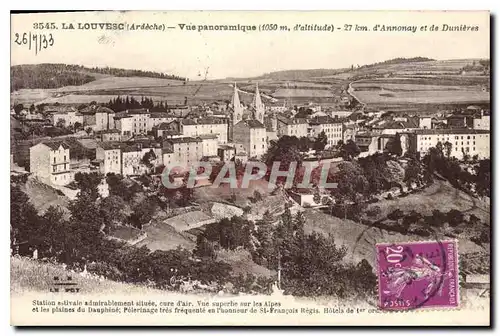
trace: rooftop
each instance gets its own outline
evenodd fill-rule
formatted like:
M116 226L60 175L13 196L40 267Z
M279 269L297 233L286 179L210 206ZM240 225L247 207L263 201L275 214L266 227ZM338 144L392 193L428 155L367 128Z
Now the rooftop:
M248 120L244 120L240 121L237 125L242 124L246 125L250 128L264 128L265 130L265 127L260 121L252 119Z
M65 141L61 140L48 140L40 142L53 150L57 150L61 145L64 149L69 149L70 147Z
M488 130L469 129L463 128L457 128L455 129L421 129L415 130L411 132L406 132L409 133L414 133L418 135L422 135L443 134L488 134L491 132Z
M296 118L298 119L293 118L289 118L282 116L277 116L277 119L278 121L288 125L293 124L307 124L307 120L303 118Z
M341 118L333 118L329 116L319 116L314 118L309 121L309 124L313 125L328 124L337 124L345 122L345 119Z
M123 146L123 144L119 142L102 142L97 146L104 149L105 150L110 150L121 149Z
M216 139L219 137L215 134L202 134L198 136L198 138L203 139Z
M108 134L119 133L121 132L117 129L111 129L107 130L103 130L95 131L95 134Z
M182 137L178 138L174 138L166 140L164 140L173 144L174 143L186 143L197 142L201 142L203 141L199 138L187 137Z

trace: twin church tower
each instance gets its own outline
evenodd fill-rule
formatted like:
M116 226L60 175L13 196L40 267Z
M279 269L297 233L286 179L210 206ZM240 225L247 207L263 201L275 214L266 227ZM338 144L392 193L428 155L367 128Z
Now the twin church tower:
M238 89L235 82L234 87L234 91L232 101L233 114L232 115L232 124L233 126L237 124L243 120L243 113L245 109L243 105L241 104L239 96ZM252 119L258 121L264 125L264 121L265 107L262 101L257 83L256 85L256 89L252 106L253 110Z

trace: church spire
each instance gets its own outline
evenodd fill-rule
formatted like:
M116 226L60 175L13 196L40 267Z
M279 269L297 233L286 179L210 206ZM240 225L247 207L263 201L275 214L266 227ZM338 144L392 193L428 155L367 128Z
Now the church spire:
M264 124L264 119L265 107L261 99L260 92L259 93L258 83L256 83L256 89L254 99L254 106L255 110L254 119L259 121Z
M239 98L238 89L235 81L234 86L234 91L232 100L233 114L232 121L233 119L233 125L234 125L241 121L243 117L243 109Z

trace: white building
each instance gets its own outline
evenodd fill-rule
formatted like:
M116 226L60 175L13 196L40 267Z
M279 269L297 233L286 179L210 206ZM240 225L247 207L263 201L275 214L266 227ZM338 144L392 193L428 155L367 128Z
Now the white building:
M82 114L75 110L71 110L71 111L62 112L58 112L54 111L52 114L52 119L54 127L55 126L60 122L58 121L62 121L65 127L72 127L77 123L78 123L83 126L84 119L83 114Z
M277 137L286 136L294 136L298 138L304 137L308 137L308 123L306 119L287 118L283 116L277 116Z
M70 169L70 147L63 141L44 141L30 148L30 172L45 183L57 185L65 185L69 183L73 180L74 176Z
M422 130L418 130L411 132L401 134L401 141L403 152L418 153L422 156L426 154L431 147L435 147L440 141L444 146L447 141L452 145L450 156L459 159L463 159L464 155L468 155L472 157L476 155L481 159L490 158L490 132L486 130L458 129L444 129Z
M114 119L115 113L114 111L108 108L104 107L99 107L96 111L95 115L96 123L93 130L98 131L105 130L114 129L115 127Z
M135 133L134 132L135 128L134 127L134 118L130 115L123 113L119 113L114 116L114 122L115 126L120 132L121 137L125 140L132 137Z
M325 132L327 139L327 144L326 148L332 147L337 145L340 140L343 140L343 119L327 117L318 117L310 120L309 123L308 133L311 138L317 138L321 132Z
M480 117L476 118L473 119L473 128L479 130L490 130L490 116L488 115L483 115L483 113Z
M260 158L267 150L267 134L265 126L257 120L244 120L236 124L233 128L233 141L236 143L242 144L249 158L254 158L252 157Z
M97 146L96 151L96 159L99 163L100 168L100 172L105 175L109 173L121 174L121 147L120 143L112 142L102 142Z
M152 130L153 128L158 126L162 124L163 123L167 123L171 122L175 120L175 117L172 116L167 113L163 112L159 112L157 113L151 113L150 116L149 120L148 131Z
M199 162L203 156L203 142L201 138L185 137L177 138L165 140L163 143L163 164L166 166L173 167L177 166L187 170L195 163Z
M201 135L216 135L217 139L220 144L224 144L228 142L228 125L226 120L218 118L210 118L206 118L192 119L186 119L182 120L182 133L184 137L197 137Z
M199 138L202 140L203 154L204 157L212 157L217 156L218 150L218 139L216 135L214 134L208 134L204 135L200 135Z

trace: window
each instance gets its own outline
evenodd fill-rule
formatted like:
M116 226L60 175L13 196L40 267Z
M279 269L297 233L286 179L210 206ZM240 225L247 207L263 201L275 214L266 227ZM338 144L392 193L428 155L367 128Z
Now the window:
M66 157L67 158L65 154L64 159L64 161L66 161Z
M56 163L56 159L55 156L53 160L54 164Z
M256 149L256 145L254 145L254 149Z

